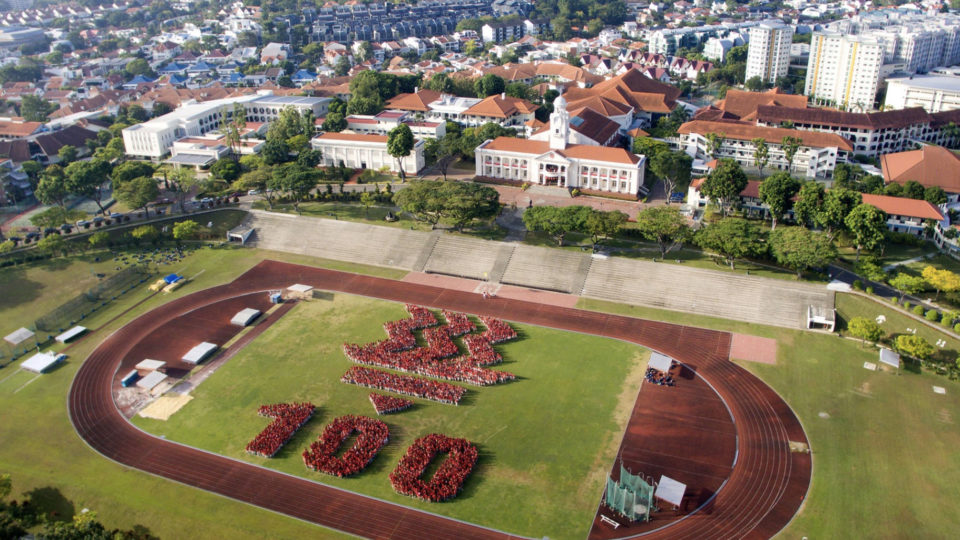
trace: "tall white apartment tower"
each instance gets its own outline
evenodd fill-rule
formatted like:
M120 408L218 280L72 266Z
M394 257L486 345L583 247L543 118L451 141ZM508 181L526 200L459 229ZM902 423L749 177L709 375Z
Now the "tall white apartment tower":
M881 67L884 55L883 46L876 38L860 35L842 34L838 32L815 32L812 38L804 93L815 101L855 111L868 111L873 109L880 80Z
M750 28L750 37L745 77L746 81L758 75L765 83L775 83L777 78L786 76L790 58L790 46L792 42L793 27L785 24L778 20L767 20L754 27Z

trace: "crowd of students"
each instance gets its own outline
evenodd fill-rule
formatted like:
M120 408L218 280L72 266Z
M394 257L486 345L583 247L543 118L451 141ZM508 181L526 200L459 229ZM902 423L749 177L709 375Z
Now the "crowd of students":
M650 382L657 385L675 386L675 380L668 372L666 373L660 371L653 368L647 368L645 376L646 381Z
M468 334L476 327L465 314L443 311L448 325L434 328L427 326L423 333L427 346L416 348L416 340L412 330L430 323L436 324L436 320L428 309L407 305L413 318L390 322L384 325L390 339L365 345L344 344L344 354L357 363L481 386L503 383L516 378L512 373L483 369L483 367L499 363L503 357L492 348L491 342L499 343L515 338L517 334L510 325L499 319L486 317L482 319L487 328L482 334ZM460 353L452 339L462 335L470 355L443 361Z
M378 415L389 414L403 411L409 408L414 404L411 400L375 393L370 393L369 398L375 409Z
M387 425L379 420L362 416L346 415L335 419L326 427L318 440L314 442L302 454L305 465L311 469L338 477L350 476L365 469L389 440L389 431ZM345 440L355 432L359 434L354 445L340 457L335 456Z
M428 380L416 377L392 374L380 370L359 366L352 366L341 378L342 382L379 390L385 390L448 404L457 405L466 392L465 388L444 382Z
M310 403L294 403L292 404L278 404L261 406L258 411L259 416L274 418L274 420L247 445L246 450L253 454L268 458L274 456L314 414L315 406Z
M441 434L431 434L414 441L389 477L393 487L399 493L430 502L441 502L455 497L460 491L467 477L477 462L478 452L475 446L465 439L452 438ZM421 478L427 468L437 455L445 452L450 454L434 474L430 482L426 482Z

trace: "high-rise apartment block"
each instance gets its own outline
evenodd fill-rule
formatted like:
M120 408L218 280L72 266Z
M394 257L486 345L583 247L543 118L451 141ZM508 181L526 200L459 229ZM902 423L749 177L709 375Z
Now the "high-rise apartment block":
M764 83L775 83L778 78L786 76L790 58L790 46L792 42L793 27L785 24L778 20L768 20L750 29L750 38L745 76L746 80L759 76Z
M804 93L815 101L852 110L865 111L872 110L880 81L880 74L884 56L882 44L875 38L871 37L844 34L837 32L815 32L812 38Z

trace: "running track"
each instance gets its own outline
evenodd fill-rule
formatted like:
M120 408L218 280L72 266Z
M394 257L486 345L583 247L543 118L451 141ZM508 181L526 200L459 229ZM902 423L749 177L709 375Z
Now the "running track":
M113 402L112 385L119 364L135 345L154 330L195 309L248 294L304 283L323 289L498 317L519 322L616 338L646 346L695 367L698 374L711 383L730 410L738 430L738 457L729 479L708 507L662 529L645 534L645 538L769 538L782 529L799 509L810 483L811 465L808 454L790 453L788 441L807 442L801 426L785 402L760 380L728 360L730 334L684 326L500 298L484 300L476 294L265 260L230 284L214 287L174 300L139 317L105 339L77 371L68 400L71 421L80 436L97 452L126 466L355 535L374 538L504 538L507 534L362 496L157 438L137 429L123 417Z

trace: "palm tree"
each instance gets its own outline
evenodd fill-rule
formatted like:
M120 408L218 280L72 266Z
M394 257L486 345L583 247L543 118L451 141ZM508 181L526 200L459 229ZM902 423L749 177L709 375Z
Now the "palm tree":
M766 166L769 160L769 149L765 139L758 137L751 140L755 148L754 155L754 161L759 171L760 176L763 176L762 172L764 167Z
M781 147L788 165L787 172L792 172L792 164L801 144L801 140L798 137L786 136L781 140Z

